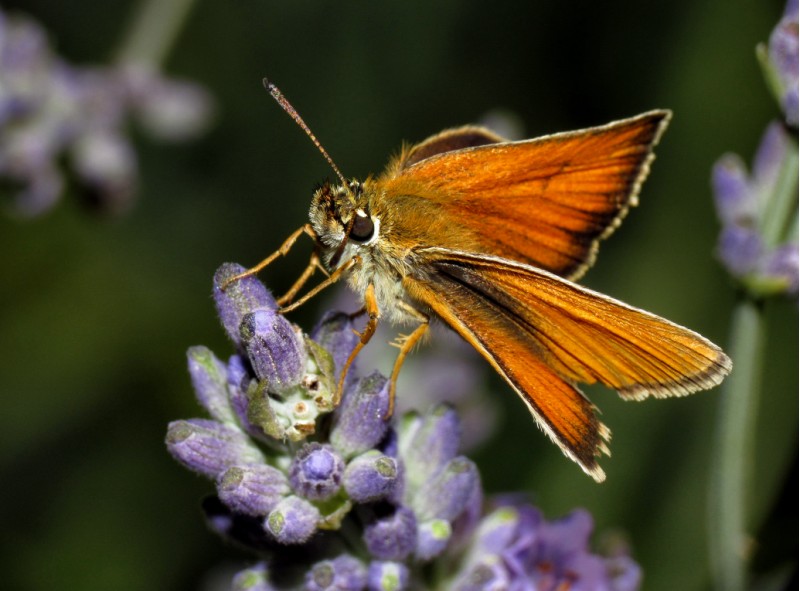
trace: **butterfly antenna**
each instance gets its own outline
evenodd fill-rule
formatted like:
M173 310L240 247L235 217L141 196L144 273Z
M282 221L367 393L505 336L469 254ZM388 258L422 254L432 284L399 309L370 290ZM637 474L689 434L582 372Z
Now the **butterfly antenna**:
M274 84L264 77L263 84L265 88L283 109L304 131L325 158L341 182L354 204L355 198L348 183L343 175L332 159L316 137L301 117L275 84Z

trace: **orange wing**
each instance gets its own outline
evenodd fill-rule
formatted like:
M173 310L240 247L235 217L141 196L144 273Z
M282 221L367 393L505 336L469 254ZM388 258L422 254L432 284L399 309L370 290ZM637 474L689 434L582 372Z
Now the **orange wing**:
M595 480L602 481L605 476L595 457L608 451L605 444L611 432L596 418L594 406L571 384L599 382L618 391L625 398L641 399L651 395L658 397L682 395L716 386L731 369L731 361L717 346L695 332L572 283L540 269L493 257L429 248L418 253L426 263L424 281L412 274L403 280L408 293L435 313L480 351L524 400L540 427Z
M632 118L585 130L556 134L526 141L501 143L501 138L483 128L467 127L443 132L402 153L379 179L388 195L411 195L436 202L441 212L475 234L482 252L530 264L574 280L580 277L594 260L599 242L615 229L630 207L636 204L639 188L648 173L652 152L671 115L669 111L654 111Z

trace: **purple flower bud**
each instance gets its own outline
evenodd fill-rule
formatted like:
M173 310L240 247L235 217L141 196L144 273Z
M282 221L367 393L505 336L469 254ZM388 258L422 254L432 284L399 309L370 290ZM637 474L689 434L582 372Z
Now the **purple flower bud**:
M329 352L333 358L337 379L343 369L347 359L359 341L359 337L355 331L351 316L345 313L329 311L325 313L321 320L311 333L311 338ZM351 366L345 384L345 392L356 375L356 361Z
M753 197L750 187L746 168L740 157L734 154L726 154L717 161L712 170L712 185L717 213L721 221L725 224L754 224L757 217L758 200Z
M452 529L450 524L447 520L441 519L436 519L419 523L418 528L415 555L420 560L427 561L439 555L446 547L452 536Z
M641 567L629 556L616 556L605 560L606 570L611 583L611 588L615 591L638 591L641 585L642 575Z
M539 589L523 577L519 577L517 586L513 585L509 572L505 567L499 557L491 556L482 557L479 562L470 564L460 575L455 583L451 588L454 591L496 591L509 589L532 590Z
M450 523L453 530L453 537L457 539L465 539L472 536L484 513L484 502L483 491L478 473L477 485L473 487L472 494L466 503L464 509L455 520Z
M296 455L289 469L289 480L294 491L305 498L316 501L329 499L339 491L345 467L344 462L339 454L329 445L323 445L315 442L304 446Z
M320 512L316 507L306 500L296 496L292 495L282 499L264 521L264 528L269 533L281 544L301 544L309 540L316 530L320 517Z
M771 34L769 42L769 59L779 80L783 98L782 102L785 108L786 122L793 126L797 126L798 122L797 102L798 86L798 31L797 0L789 0L783 17ZM790 110L793 105L795 109Z
M413 510L401 506L388 516L377 519L365 527L364 538L368 551L376 558L383 560L403 560L412 553L416 545L417 529L417 522Z
M232 591L273 591L276 589L269 583L269 574L265 564L258 564L237 573L234 577L232 583Z
M790 242L777 248L766 256L763 265L762 272L768 277L786 284L785 293L792 295L797 295L798 291L798 246L797 242Z
M279 391L298 384L302 378L307 359L302 336L287 320L274 309L261 309L244 315L240 328L240 335L249 357L256 376L267 383L270 391Z
M357 559L348 555L341 555L332 560L327 560L314 564L307 574L304 589L306 591L362 591L367 583L367 568Z
M563 518L552 522L542 521L533 536L531 530L522 523L520 529L520 536L514 545L507 550L505 555L512 570L532 573L535 581L539 586L556 588L565 582L575 585L579 581L581 587L591 588L604 584L608 584L606 567L601 557L588 553L588 541L593 525L592 519L587 511L577 510ZM526 517L524 510L522 515L524 523Z
M333 426L329 440L345 458L349 458L375 447L384 436L389 425L385 417L388 411L388 380L377 372L361 379L355 387L345 395L339 407L335 412Z
M423 417L412 417L404 418L399 427L399 453L405 464L406 476L406 497L413 495L418 488L432 477L441 467L455 456L459 448L460 428L457 414L449 407L442 404Z
M562 518L549 522L545 521L542 525L540 543L545 544L557 544L565 552L574 552L586 550L593 527L593 520L589 511L578 509Z
M243 432L235 427L210 420L198 419L172 421L168 426L166 441L168 450L174 458L191 470L211 478L216 478L230 466L264 462L264 458L260 450L254 446Z
M407 566L401 563L391 562L375 561L369 564L367 589L370 591L402 591L410 588L410 574Z
M464 457L456 457L448 462L439 472L423 484L410 503L420 520L443 519L452 521L462 513L473 496L475 488L480 486L478 473L474 463Z
M398 482L399 472L398 460L382 454L376 450L371 450L351 460L345 470L343 484L348 496L357 503L363 503L374 502L388 497L392 495Z
M229 402L232 409L238 419L239 424L251 435L260 436L264 433L252 424L248 417L248 407L249 401L248 392L251 383L254 379L250 373L249 363L246 358L240 355L232 355L228 361L227 368L227 380L229 395Z
M285 475L274 467L264 464L257 464L248 466L233 466L220 475L217 482L218 495L221 501L233 511L239 513L256 516L265 516L276 507L282 498L290 493L289 483Z
M201 346L191 347L187 352L189 372L196 396L199 402L209 413L213 418L223 422L236 423L236 418L228 399L227 368L208 348Z
M518 533L520 521L519 511L514 507L502 506L483 518L475 535L475 541L473 545L476 551L489 554L499 554L512 544ZM537 513L537 524L541 519Z
M213 294L218 314L224 328L232 342L238 347L242 346L240 335L240 326L244 315L258 309L277 310L277 304L271 294L263 284L254 276L245 277L226 285L227 280L246 271L244 267L234 263L225 263L218 268L215 274L213 284ZM225 286L224 292L221 286Z
M758 205L763 209L770 205L758 192L765 191L774 192L775 186L779 181L780 172L789 151L790 139L781 123L773 121L767 127L763 133L758 147L753 159L752 180L754 199L759 201Z
M764 249L763 240L756 230L736 225L724 226L718 240L717 250L719 258L727 268L734 276L742 277L755 271L763 255Z

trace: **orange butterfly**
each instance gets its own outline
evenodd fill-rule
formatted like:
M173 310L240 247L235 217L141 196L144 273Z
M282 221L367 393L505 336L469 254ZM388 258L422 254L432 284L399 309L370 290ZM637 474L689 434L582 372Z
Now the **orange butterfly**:
M303 232L313 237L318 246L308 266L280 303L288 304L318 267L329 274L326 280L282 311L290 310L342 277L363 297L369 320L343 371L339 389L349 366L374 333L379 318L417 325L403 341L392 375L392 392L403 359L427 331L431 318L441 319L477 349L526 403L537 424L566 454L599 483L606 477L596 457L608 451L609 429L598 420L594 407L575 385L600 382L627 399L679 396L718 385L731 369L731 361L720 348L693 331L573 283L593 264L599 241L610 235L633 205L653 159L652 150L669 121L670 111L654 111L599 127L509 143L487 129L471 126L445 131L401 152L379 178L346 181L296 112L273 84L267 88L317 145L341 179L341 185L323 184L313 195L309 223L294 232L278 251L243 275L255 273L286 252Z

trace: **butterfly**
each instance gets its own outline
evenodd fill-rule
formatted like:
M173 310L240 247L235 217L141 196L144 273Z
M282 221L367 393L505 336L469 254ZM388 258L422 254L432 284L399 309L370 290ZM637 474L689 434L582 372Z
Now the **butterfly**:
M274 85L266 83L271 94L315 142L338 176L340 183L324 182L312 195L310 222L293 233L275 253L242 275L255 273L288 251L302 233L313 238L317 247L305 271L280 302L287 312L328 286L344 278L362 298L369 320L340 377L340 391L349 365L375 332L379 319L415 326L402 340L391 378L393 404L394 384L405 357L426 334L431 321L438 318L471 344L520 396L541 430L598 483L606 478L597 457L609 453L610 430L598 419L595 407L578 388L578 384L602 383L628 400L681 396L717 386L733 367L723 350L698 333L574 283L594 263L600 241L610 236L636 201L654 156L653 149L669 122L671 112L659 109L597 127L520 141L507 141L484 127L468 126L444 131L400 152L380 176L347 181L297 113ZM294 303L290 303L317 268L326 273L326 279Z

